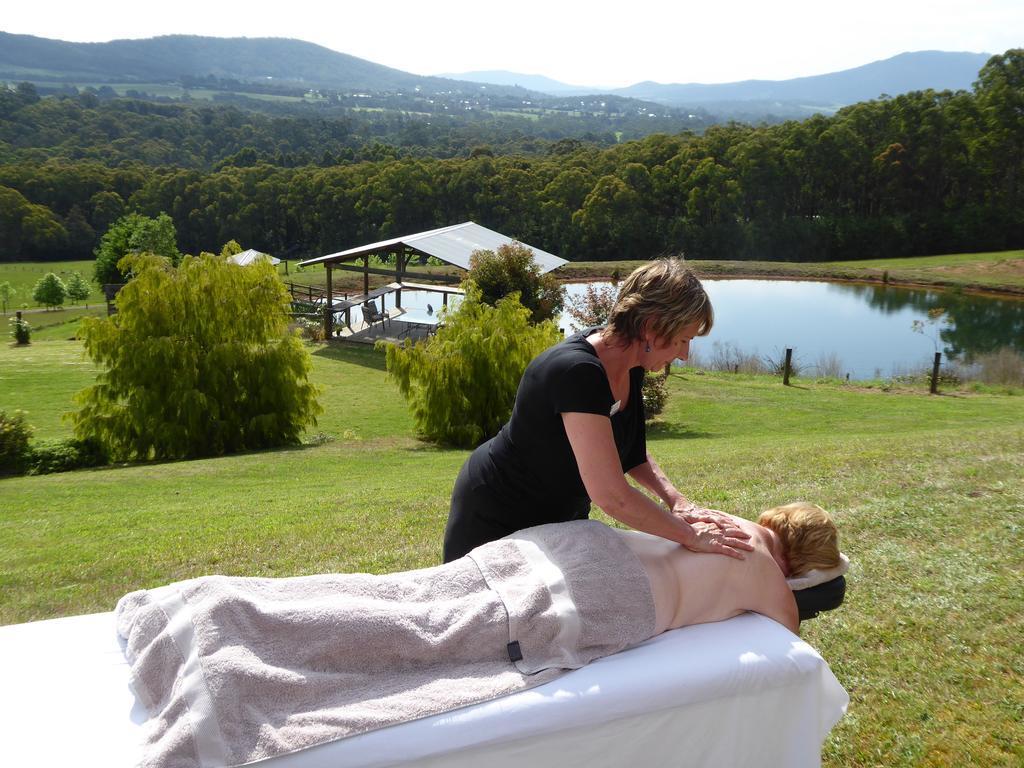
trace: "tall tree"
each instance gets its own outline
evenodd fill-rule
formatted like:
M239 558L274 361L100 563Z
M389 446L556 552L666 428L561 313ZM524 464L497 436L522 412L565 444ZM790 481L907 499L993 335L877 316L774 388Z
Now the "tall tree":
M176 232L171 218L164 212L154 219L137 213L130 213L117 220L104 234L96 251L96 261L94 267L94 281L100 285L123 283L130 276L119 268L118 264L127 254L149 253L169 259L174 265L180 257L176 243Z

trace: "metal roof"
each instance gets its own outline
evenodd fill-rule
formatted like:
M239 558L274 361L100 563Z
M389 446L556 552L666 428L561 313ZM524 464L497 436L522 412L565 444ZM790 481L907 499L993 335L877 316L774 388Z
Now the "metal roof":
M331 262L340 262L373 253L385 252L398 246L404 246L416 251L468 270L470 255L477 250L495 251L499 246L518 242L498 232L488 229L473 222L464 223L370 244L300 262L302 266ZM567 261L533 246L523 243L533 251L535 260L542 273L549 272L567 263Z
M249 249L232 256L228 260L234 263L245 266L253 263L259 259L264 258L270 259L271 264L279 264L280 260L269 255L253 249Z

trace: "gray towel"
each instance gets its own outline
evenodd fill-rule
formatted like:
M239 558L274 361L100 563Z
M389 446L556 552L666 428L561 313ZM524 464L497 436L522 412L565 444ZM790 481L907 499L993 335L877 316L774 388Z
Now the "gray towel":
M126 595L117 605L117 624L132 671L133 688L151 715L142 765L163 768L236 766L488 700L547 682L566 670L641 642L654 632L654 604L643 567L617 534L594 520L537 527L477 548L466 557L443 566L390 575L345 574L276 579L204 577Z

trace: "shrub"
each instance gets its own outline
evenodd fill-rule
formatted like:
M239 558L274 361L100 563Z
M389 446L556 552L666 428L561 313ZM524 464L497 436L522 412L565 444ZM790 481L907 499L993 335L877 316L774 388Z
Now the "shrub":
M837 353L833 351L831 352L823 352L819 354L812 368L816 373L819 378L825 378L838 379L843 376L844 368L843 362Z
M1024 355L1007 346L995 352L978 356L975 361L979 370L978 377L983 382L987 384L1015 386L1024 386Z
M769 372L774 375L783 376L785 372L786 362L785 351L777 351L777 357L765 355L765 364ZM790 377L799 377L803 369L803 365L799 360L795 352L790 359Z
M465 448L472 447L495 435L510 416L519 382L528 363L541 351L559 341L560 335L553 323L530 324L530 312L512 298L501 299L494 308L483 301L479 290L472 281L466 281L466 297L454 312L446 314L444 324L433 337L414 345L407 339L403 347L378 341L387 349L386 368L410 405L419 434L429 441Z
M47 308L56 307L62 305L67 294L67 288L61 279L55 273L51 272L45 275L37 281L33 291L33 300L40 304L44 304Z
M663 373L656 374L648 372L645 376L642 391L642 396L645 412L645 416L648 420L663 412L668 399L667 376Z
M24 471L28 463L30 452L29 443L33 429L26 421L26 414L22 411L14 411L11 415L0 409L0 476L15 474L19 474Z
M709 355L692 346L687 365L692 368L716 371L724 371L732 373L757 374L766 372L765 362L758 354L744 352L731 342L723 343L715 340L712 344L712 351Z
M11 326L11 334L18 345L26 345L30 343L31 327L29 323L23 319L11 318L9 322Z
M571 300L567 311L569 315L580 328L602 325L606 323L619 291L613 286L603 286L599 288L592 284L586 284L583 294L575 297Z
M310 341L321 342L326 338L322 322L308 318L299 318L296 322L296 326L299 330L302 337Z
M288 332L288 292L268 261L242 267L210 254L185 258L177 269L158 256L143 254L126 257L118 267L136 275L116 296L118 313L109 318L85 318L81 332L87 354L103 368L95 384L75 396L82 408L71 416L79 440L95 440L115 460L198 457L298 443L301 431L321 412L315 386L308 381L311 357L297 336Z
M28 458L28 470L30 474L43 474L69 471L75 469L106 465L109 460L102 446L95 440L68 439L41 443L31 446Z
M518 301L530 311L532 322L537 323L555 318L563 307L565 290L551 273L542 274L535 262L532 249L520 243L512 243L498 247L497 251L481 250L473 252L470 257L469 277L480 290L481 301L494 307L500 299L518 292Z

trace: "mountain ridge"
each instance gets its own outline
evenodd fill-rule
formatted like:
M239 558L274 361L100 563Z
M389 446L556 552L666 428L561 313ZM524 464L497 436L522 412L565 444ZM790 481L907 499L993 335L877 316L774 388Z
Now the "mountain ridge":
M615 94L675 106L716 102L758 101L810 102L822 105L843 105L876 98L883 94L894 95L915 90L948 90L969 89L981 68L992 55L988 53L930 51L905 52L849 69L782 80L750 79L719 84L691 83L663 83L647 80L622 88L601 88L571 85L539 75L529 75L501 70L447 73L443 76L471 82L484 82L478 77L485 74L501 77L497 82L506 84L515 83L553 95ZM553 83L552 90L546 91L540 86L542 79Z
M424 88L440 91L460 87L466 90L478 90L477 84L409 73L301 40L272 37L250 38L245 37L227 38L190 35L168 35L151 38L115 40L103 43L78 43L0 32L0 78L17 79L27 72L36 71L32 79L67 81L69 76L84 75L113 82L166 81L182 77L236 79L252 82L275 80L315 87L392 91ZM522 88L502 87L504 91L529 96L530 92Z
M301 40L275 37L229 38L189 35L170 35L141 39L123 39L100 43L78 43L0 32L0 81L32 81L51 93L114 84L120 94L149 98L185 98L192 88L203 92L205 97L245 99L254 93L269 98L284 96L324 101L354 107L478 114L480 110L508 110L525 113L548 110L569 114L578 108L574 99L583 99L585 111L596 114L641 115L679 121L689 129L710 121L774 122L805 118L816 113L832 114L845 105L918 90L956 90L969 88L990 54L934 51L909 52L846 70L785 80L749 80L721 84L640 82L622 89L566 85L540 74L528 75L497 70L439 75L416 75ZM138 87L134 84L156 84L157 88Z

